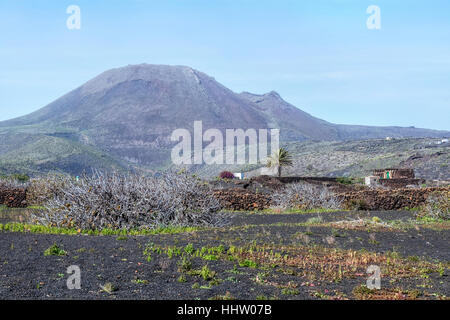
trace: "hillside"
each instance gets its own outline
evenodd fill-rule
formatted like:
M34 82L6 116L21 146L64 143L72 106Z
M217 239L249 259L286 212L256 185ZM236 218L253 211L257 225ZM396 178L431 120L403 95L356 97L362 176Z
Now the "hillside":
M450 172L449 168L450 158L450 144L435 145L436 139L409 138L407 139L397 139L389 141L378 139L355 141L290 142L285 144L286 148L291 152L294 161L293 166L283 169L283 175L290 176L317 176L340 177L363 177L371 174L372 170L379 168L397 167L414 168L417 177L431 180L435 179L444 180L450 180ZM233 172L246 172L246 178L258 175L260 166L191 166L190 170L201 176L207 177L216 176L223 170L229 170Z
M450 136L450 132L411 128L336 125L311 116L285 101L276 92L260 95L248 93L237 94L222 85L213 78L189 67L141 64L109 70L103 73L48 105L28 115L0 123L0 170L9 172L24 171L34 173L52 169L76 174L93 168L151 170L170 167L171 134L174 129L185 128L192 131L193 121L202 120L204 129L215 128L222 130L229 128L280 128L282 142L336 141L383 138L387 136L398 137L433 137Z

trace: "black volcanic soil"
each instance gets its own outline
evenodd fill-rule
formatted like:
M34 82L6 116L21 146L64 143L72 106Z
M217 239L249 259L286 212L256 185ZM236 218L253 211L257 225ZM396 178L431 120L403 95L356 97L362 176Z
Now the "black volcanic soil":
M450 296L450 285L448 263L450 259L450 230L436 230L429 228L415 228L393 231L385 231L336 229L329 227L297 226L313 217L321 216L323 221L338 221L352 218L376 216L384 221L412 219L413 213L406 211L393 212L344 212L313 214L235 214L231 227L172 235L139 236L123 239L116 236L77 236L0 232L0 299L208 299L227 294L237 299L254 299L261 297L283 299L319 299L318 292L341 298L355 298L352 292L354 288L366 283L367 275L343 280L339 282L311 280L273 268L255 267L241 267L234 262L225 260L207 261L194 257L192 269L199 269L206 264L222 282L207 289L205 280L192 275L186 275L186 282L179 282L180 273L178 267L179 257L169 258L163 254L153 254L149 263L142 253L146 245L152 243L156 246L185 246L192 243L195 247L224 245L227 249L230 245L245 246L251 243L277 246L292 245L323 246L383 253L394 250L403 256L447 263L447 267L442 274L431 274L426 277L405 277L392 284L388 279L382 279L382 288L400 288L405 291L417 289L420 293L419 298L430 298ZM81 269L81 290L68 290L66 284L67 277L66 270L69 265L78 265ZM44 251L55 243L68 253L64 256L44 256ZM295 284L296 291L289 293L270 283ZM118 290L108 294L99 287L109 282ZM304 244L296 235L300 232L308 232L308 244ZM254 280L263 273L268 282L263 284ZM331 244L324 239L331 236L335 239ZM203 288L191 288L196 282Z

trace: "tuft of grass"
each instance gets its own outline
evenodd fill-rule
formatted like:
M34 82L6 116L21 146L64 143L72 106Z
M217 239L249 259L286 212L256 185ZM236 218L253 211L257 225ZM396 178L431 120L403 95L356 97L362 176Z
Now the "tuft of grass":
M308 219L306 222L307 225L315 225L320 224L324 221L323 220L321 216L316 216L318 217L313 217Z
M207 300L235 300L235 299L228 290L225 295L218 295L210 298Z
M282 294L285 295L297 295L299 294L299 290L294 288L283 288L281 291Z
M336 177L336 182L341 183L339 184L350 185L354 183L354 182L352 178L346 177L338 177L337 179Z
M111 283L109 282L104 285L100 285L101 290L109 294L111 294L116 291L117 291L117 288Z
M216 255L210 254L208 255L204 255L202 258L205 260L211 261L215 261L219 259L218 258Z
M132 283L139 284L148 284L149 282L148 280L142 279L134 279L133 278Z
M242 267L257 268L258 266L258 265L255 261L248 259L246 259L241 261L240 260L239 265Z
M215 276L216 273L210 269L208 265L204 265L200 271L199 274L202 278L206 281L212 280Z
M188 257L184 256L179 263L179 271L182 272L189 272L192 268L192 261Z
M194 248L193 244L189 243L184 249L184 250L187 254L191 255L195 252L195 248Z

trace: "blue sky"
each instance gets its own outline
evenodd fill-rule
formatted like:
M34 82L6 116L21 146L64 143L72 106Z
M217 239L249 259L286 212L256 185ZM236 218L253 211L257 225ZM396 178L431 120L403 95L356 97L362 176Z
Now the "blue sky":
M219 0L122 0L41 0L0 0L0 121L29 113L42 107L102 72L110 68L139 63L187 65L206 73L236 92L246 91L263 93L275 90L286 100L305 111L331 122L353 124L411 126L450 130L450 2L446 0L417 1L383 0L313 0L309 1ZM381 30L369 30L366 26L367 15L366 10L369 5L378 5L381 10ZM71 4L81 7L81 30L67 30L67 7Z

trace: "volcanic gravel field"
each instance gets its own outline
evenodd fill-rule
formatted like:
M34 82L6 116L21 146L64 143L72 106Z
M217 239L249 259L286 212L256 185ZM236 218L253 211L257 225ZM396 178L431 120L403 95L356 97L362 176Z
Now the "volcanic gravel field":
M353 211L299 214L232 213L233 217L230 227L215 229L202 229L193 232L147 236L104 236L39 234L26 232L0 232L0 299L253 299L447 299L450 295L450 229L448 223L415 223L414 213L409 211L362 212ZM365 272L370 264L381 267L381 290L370 290L365 287L369 275ZM70 265L78 265L81 271L81 289L68 290L66 282L69 276L66 271ZM65 251L65 255L44 255L44 251L55 244ZM354 221L376 221L376 224L359 225ZM351 221L348 225L341 221Z

